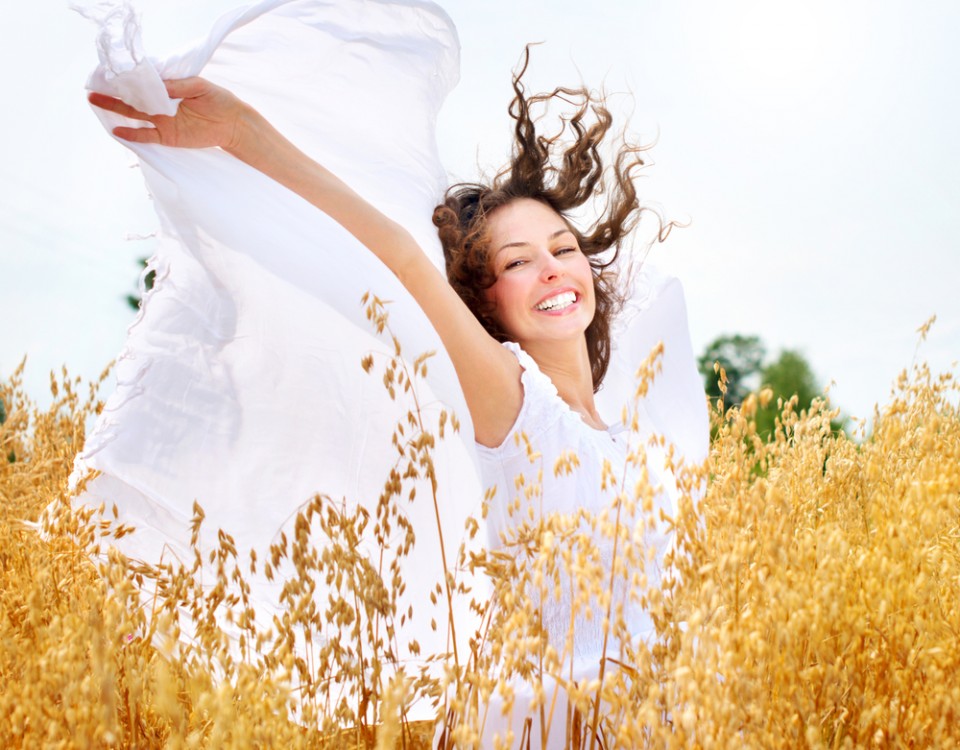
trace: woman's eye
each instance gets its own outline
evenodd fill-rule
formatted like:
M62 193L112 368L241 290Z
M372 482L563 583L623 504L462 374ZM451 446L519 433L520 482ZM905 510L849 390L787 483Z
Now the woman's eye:
M506 264L505 269L506 270L517 267L521 266L525 261L518 259L510 262Z
M576 252L577 248L573 247L562 247L555 251L555 255L567 254L568 253Z

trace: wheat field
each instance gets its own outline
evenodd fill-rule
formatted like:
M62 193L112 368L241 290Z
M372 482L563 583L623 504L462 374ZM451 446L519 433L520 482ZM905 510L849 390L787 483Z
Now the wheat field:
M960 745L960 421L956 380L920 365L902 373L885 405L851 435L831 431L832 413L824 402L798 414L794 402L783 403L777 429L768 443L758 438L752 417L771 394L754 394L738 409L714 408L715 436L707 465L676 469L687 492L673 524L672 573L652 587L644 575L644 550L622 519L650 505L651 487L623 488L609 514L576 520L550 516L522 523L512 541L524 554L464 553L462 564L497 581L470 654L425 655L438 669L410 673L390 669L390 642L373 636L396 621L391 589L402 584L402 555L387 577L352 552L350 540L373 529L367 519L333 511L322 495L302 510L291 539L260 566L288 558L296 572L289 584L289 619L269 633L255 628L244 594L244 572L253 562L223 534L220 549L205 562L218 571L215 587L196 585L196 566L150 568L109 550L109 537L128 533L105 516L70 509L68 479L89 418L100 408L99 384L83 385L63 373L51 380L52 404L41 409L23 392L20 371L0 385L0 470L0 744L4 747L229 748L250 747L470 747L481 742L486 712L509 702L524 683L536 698L528 722L498 744L525 748L533 725L568 747L639 748L945 748ZM575 578L580 606L604 611L611 649L597 678L562 684L571 706L562 712L543 676L562 673L570 643L549 644L537 619L538 600ZM609 595L610 581L592 560L591 536L618 540L616 572L655 619L657 639L633 644ZM311 606L310 580L334 569L349 585L337 613ZM404 434L411 462L429 477L433 433L422 424ZM305 660L295 646L298 632L336 629L339 642ZM403 719L411 695L436 702L439 724ZM385 384L416 382L422 359L409 371L399 357L384 365ZM399 523L390 501L403 493L402 481L375 512L379 524ZM637 397L656 370L656 356L640 375ZM549 471L577 470L573 456ZM317 537L331 540L326 552L314 555ZM187 644L182 636L188 620L196 636Z

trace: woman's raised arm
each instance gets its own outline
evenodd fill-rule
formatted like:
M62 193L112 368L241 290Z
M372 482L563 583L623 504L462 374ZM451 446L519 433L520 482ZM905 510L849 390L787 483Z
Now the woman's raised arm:
M89 99L95 106L153 124L152 128L117 127L113 134L127 141L190 148L219 147L303 197L338 222L387 265L415 299L435 327L455 367L473 421L476 439L483 445L498 445L504 438L518 415L523 396L517 359L490 336L407 231L376 209L326 168L309 158L274 128L258 112L226 90L198 77L166 82L169 96L182 99L176 116L148 115L113 97L91 92Z

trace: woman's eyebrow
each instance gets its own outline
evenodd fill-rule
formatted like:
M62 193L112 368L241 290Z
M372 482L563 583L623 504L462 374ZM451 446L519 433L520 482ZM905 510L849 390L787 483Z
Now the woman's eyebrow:
M526 246L530 244L528 241L516 241L507 243L500 247L497 251L498 253L503 250L508 248ZM569 228L561 228L551 234L548 239L552 240L566 233L573 233Z

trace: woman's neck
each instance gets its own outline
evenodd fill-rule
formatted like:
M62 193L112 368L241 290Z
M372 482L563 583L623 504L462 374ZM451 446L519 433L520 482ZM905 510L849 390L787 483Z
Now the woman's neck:
M602 430L607 428L596 409L594 395L592 369L587 350L585 338L565 344L556 342L540 345L533 343L520 345L534 360L542 372L549 377L562 400L592 428Z

